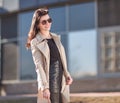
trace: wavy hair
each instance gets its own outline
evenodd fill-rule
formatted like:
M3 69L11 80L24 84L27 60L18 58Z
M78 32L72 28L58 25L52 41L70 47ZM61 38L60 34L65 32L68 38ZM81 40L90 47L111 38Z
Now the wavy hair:
M36 37L36 34L41 30L38 28L39 22L41 17L49 13L48 8L44 7L46 8L40 8L35 11L33 15L31 26L29 31L27 39L26 48L30 48L30 43L32 39Z

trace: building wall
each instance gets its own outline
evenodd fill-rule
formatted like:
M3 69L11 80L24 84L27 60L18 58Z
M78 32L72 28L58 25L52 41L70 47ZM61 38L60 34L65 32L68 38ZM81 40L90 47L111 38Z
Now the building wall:
M80 91L78 92L107 91L120 91L119 82L120 73L119 68L119 60L114 60L114 56L115 57L119 58L119 42L117 45L115 42L120 40L119 35L119 24L120 26L119 19L119 13L118 13L120 1L118 0L85 0L87 1L81 0L76 1L62 0L44 0L46 1L40 0L18 0L14 2L15 6L11 7L12 3L8 0L3 0L2 4L2 8L0 9L1 21L1 35L2 39L1 46L2 44L1 56L2 54L1 61L2 81L7 81L14 80L21 81L36 80L35 66L34 66L31 54L31 52L26 50L25 45L29 28L31 24L31 20L35 9L39 7L46 6L46 4L49 8L50 14L53 20L51 31L57 33L61 36L62 42L65 48L67 56L68 64L68 68L71 74L74 79L73 85L71 87L71 91L74 92ZM111 53L109 47L106 51L107 45L105 44L107 39L109 43L109 38L112 34L111 40L115 38L117 39L114 42L110 44L111 49L118 53L108 54ZM112 60L114 66L109 70L106 65L110 68L111 63L108 63L106 55L109 55ZM112 88L113 84L118 87ZM111 84L110 80L114 80ZM104 86L103 88L103 84L105 84Z

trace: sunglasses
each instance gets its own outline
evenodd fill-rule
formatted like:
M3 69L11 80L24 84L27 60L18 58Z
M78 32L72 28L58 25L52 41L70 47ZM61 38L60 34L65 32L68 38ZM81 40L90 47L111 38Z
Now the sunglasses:
M43 25L46 25L48 23L46 22L51 23L52 23L52 19L50 17L49 19L41 21L42 26Z

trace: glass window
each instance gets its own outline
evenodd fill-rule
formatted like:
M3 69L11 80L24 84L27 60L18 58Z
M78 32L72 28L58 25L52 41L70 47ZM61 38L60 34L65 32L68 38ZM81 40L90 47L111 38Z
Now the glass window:
M117 46L116 49L116 56L119 57L120 57L120 46Z
M89 29L93 29L95 26L95 3L93 2L89 2L87 3L83 3L75 5L70 6L69 9L69 27L70 31L73 30L78 30Z
M101 49L100 47L101 52L100 59L101 57L100 64L104 66L100 68L103 69L103 73L110 73L108 74L115 73L119 73L120 71L118 70L119 68L119 61L116 61L120 59L120 43L119 45L120 38L119 34L120 34L118 31L116 33L115 30L112 30L112 32L110 31L105 31L100 33L99 35L102 35L100 39L102 40L100 40L101 44L100 45ZM103 43L103 39L104 41L104 46ZM111 28L110 29L111 31Z
M0 35L0 81L2 78L2 74L1 76L2 71L1 67L2 69L2 57L1 50L2 52L1 45L1 41L2 43L1 38L1 32ZM0 19L0 33L1 31L1 17ZM2 3L3 2L0 2L0 6Z
M110 34L109 36L105 36L104 40L105 38L104 42L105 40L105 45L111 45L112 43L112 38Z
M27 52L27 49L25 47L26 40L28 33L30 27L33 14L33 12L26 12L28 13L23 13L19 14L19 39L20 39L19 43L20 49L19 48L20 52L20 70L21 76L20 74L21 79L35 79L36 77L35 69L33 68L35 68L32 57L31 52L29 49Z
M30 7L37 6L36 3L37 5L37 0L19 0L19 5L20 9L26 8Z
M107 60L105 63L105 68L104 72L107 72L108 73L113 71L114 69L113 70L112 60Z
M112 56L112 48L108 47L110 48L105 48L105 54L106 58L108 58Z
M68 42L69 59L69 68L71 73L74 78L78 78L90 76L95 76L97 72L97 46L96 48L97 43L96 38L98 37L96 37L97 35L95 30L90 30L88 31L70 32L68 36L68 40L69 44Z
M40 5L43 4L48 4L58 2L58 0L38 0L38 2Z
M117 59L116 62L116 68L117 70L116 71L120 72L120 59Z
M3 39L16 38L17 36L17 15L15 14L13 14L8 16L2 17L1 18L1 33L2 39L5 38Z
M120 6L120 0L98 0L98 23L99 27L110 26L116 25L120 25L120 18L119 20L120 17L119 12L120 8L119 4Z
M2 69L1 67L2 71L2 77L3 75L2 79L5 80L14 80L18 79L18 74L17 76L18 70L18 49L17 34L18 34L17 31L17 16L16 14L12 14L4 17L1 17L1 37L2 41L1 50L1 55L2 67L1 65Z
M65 11L65 7L59 7L61 8L56 8L50 9L50 16L52 17L53 21L51 31L56 32L61 32L66 31L66 22Z
M119 44L120 44L120 32L116 32L116 37L115 35L116 43Z

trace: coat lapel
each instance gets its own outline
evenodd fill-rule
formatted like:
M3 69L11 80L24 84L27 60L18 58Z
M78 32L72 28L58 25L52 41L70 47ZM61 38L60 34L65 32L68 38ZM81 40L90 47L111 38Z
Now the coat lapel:
M47 40L43 38L42 37L39 33L36 37L37 41L38 41L37 46L38 48L45 58L45 61L46 65L45 63L46 67L45 70L46 68L46 72L48 80L49 80L49 74L48 76L49 72L49 67L50 59L50 55L49 51L50 53L49 48L47 42Z
M47 40L42 37L41 34L37 34L36 38L38 42L37 45L37 46L46 58L48 59L49 55L50 57L49 48L47 42ZM60 55L61 55L60 42L60 37L57 35L53 33L51 33L51 35L55 42L58 48Z
M49 48L47 42L47 40L43 38L39 33L36 37L37 41L38 41L37 46L42 53L45 57L47 59L49 56Z

